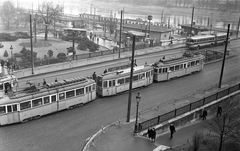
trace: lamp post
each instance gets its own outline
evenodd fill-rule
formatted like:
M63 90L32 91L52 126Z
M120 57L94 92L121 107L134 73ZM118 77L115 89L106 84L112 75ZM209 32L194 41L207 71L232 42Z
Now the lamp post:
M148 15L149 25L149 33L148 38L150 38L150 22L152 19L153 18L152 15Z
M11 44L10 48L11 52L11 59L13 62L13 48Z
M130 77L129 88L129 92L128 101L127 116L126 122L130 122L131 105L131 101L132 87L133 76L134 60L134 56L135 52L134 54L135 48L135 38L138 37L144 37L144 33L141 33L132 31L131 33L131 31L127 32L131 35L132 35L133 42L132 45L132 52L131 67Z
M139 92L138 95L136 97L136 104L137 102L136 107L137 107L136 110L136 119L135 124L134 133L138 133L138 110L139 104L141 100L141 96Z

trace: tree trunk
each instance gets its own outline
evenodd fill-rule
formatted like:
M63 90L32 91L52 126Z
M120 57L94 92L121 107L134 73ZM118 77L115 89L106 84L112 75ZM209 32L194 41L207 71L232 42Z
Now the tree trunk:
M48 38L48 28L49 27L45 26L45 40L49 39Z

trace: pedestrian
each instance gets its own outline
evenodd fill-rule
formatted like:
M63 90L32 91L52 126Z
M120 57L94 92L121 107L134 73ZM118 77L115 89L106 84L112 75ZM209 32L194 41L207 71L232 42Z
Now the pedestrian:
M171 135L170 137L172 140L173 135L176 131L174 125L172 124L170 124L170 131Z
M43 79L43 85L46 85L46 81L47 80Z
M99 42L99 38L97 36L97 45Z
M134 65L137 66L136 59L134 61Z
M106 74L107 72L106 68L103 73Z
M152 139L154 143L155 141L156 135L156 131L154 127L152 130Z
M10 63L7 59L7 64L6 62L7 66L8 71L10 68Z
M207 112L206 110L203 110L202 120L206 120Z
M97 81L96 80L96 73L94 72L92 76L93 80Z
M220 106L218 106L217 113L217 117L220 116L221 116L222 111L222 107Z
M4 60L1 60L1 65L3 68L5 63Z
M151 139L151 130L152 132L151 128L152 127L148 128L147 135L148 133L148 138Z
M55 82L58 82L57 78L55 78Z

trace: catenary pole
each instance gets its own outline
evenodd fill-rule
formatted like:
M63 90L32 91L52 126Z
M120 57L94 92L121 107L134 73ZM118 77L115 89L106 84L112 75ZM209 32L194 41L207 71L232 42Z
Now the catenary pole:
M192 9L192 14L191 23L190 34L190 38L192 35L192 29L193 23L194 11L194 6Z
M121 13L120 26L120 30L119 37L120 35L119 42L119 56L118 56L120 59L121 55L121 45L122 31L122 22L123 12L121 9Z
M220 76L219 84L218 88L221 88L222 80L224 69L225 62L226 54L227 49L228 41L229 34L230 24L228 24L227 37L225 45L224 55L223 58L221 71Z
M33 71L34 67L34 63L33 52L33 46L32 37L33 39L32 32L32 16L30 13L30 36L31 50L31 54L32 68L32 74L34 74L34 69Z

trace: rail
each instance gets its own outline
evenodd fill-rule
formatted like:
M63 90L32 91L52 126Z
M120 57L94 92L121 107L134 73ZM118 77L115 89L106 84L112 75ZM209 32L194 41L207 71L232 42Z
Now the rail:
M138 132L140 132L149 128L155 126L159 124L167 121L178 116L193 110L197 108L201 107L209 103L221 98L237 91L240 90L240 83L226 89L224 89L214 94L203 98L190 104L179 108L158 116L143 122L140 122L138 126Z

